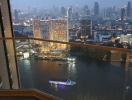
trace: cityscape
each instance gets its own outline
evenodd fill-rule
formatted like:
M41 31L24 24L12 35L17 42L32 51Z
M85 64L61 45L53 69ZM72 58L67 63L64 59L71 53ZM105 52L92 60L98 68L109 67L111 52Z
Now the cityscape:
M130 52L128 55L123 52L131 51L132 47L132 5L130 0L124 4L126 6L119 6L103 7L99 2L95 1L92 7L86 4L78 6L74 5L64 6L56 6L54 5L50 7L42 8L41 9L37 8L28 7L28 9L15 9L14 10L12 6L12 16L14 33L16 37L33 38L44 40L51 40L56 41L56 43L52 42L40 41L22 41L20 40L16 42L17 48L17 55L19 59L28 59L29 57L37 59L39 61L43 62L43 64L37 64L40 66L45 66L47 70L52 69L52 65L57 66L63 66L61 67L67 66L69 74L67 78L62 78L56 75L57 79L52 76L53 80L49 80L52 88L57 92L54 93L51 89L45 90L51 93L55 94L60 97L62 97L59 92L59 89L61 92L61 86L60 88L57 82L62 80L69 79L73 80L73 83L77 81L75 77L77 72L77 67L81 62L86 60L84 63L88 64L86 59L93 59L95 64L99 61L105 61L117 66L130 66L132 57ZM73 96L67 96L67 99L72 100ZM86 99L77 99L81 97L75 96L77 100L88 100ZM20 61L20 67L22 63L26 66L25 63ZM116 48L121 48L121 50L116 50ZM86 95L86 97L93 98L90 96ZM86 46L87 48L82 47L82 45ZM32 60L27 63L31 64ZM48 67L46 62L43 61L48 61ZM75 46L71 44L75 42ZM48 77L50 74L45 75ZM66 43L72 43L69 45ZM55 83L55 86L51 85ZM130 88L127 85L126 88ZM99 49L101 46L102 50ZM82 66L84 65L80 65L79 68ZM83 85L86 87L88 85ZM70 92L74 90L73 88ZM55 69L61 70L58 68ZM80 59L79 61L76 59ZM34 64L31 66L35 66ZM91 47L96 46L98 47ZM64 73L66 72L61 71ZM81 45L81 47L78 46ZM59 74L62 75L64 74ZM87 74L82 74L85 75Z
M14 33L16 37L30 37L42 39L46 40L50 40L74 43L88 44L100 46L106 46L116 48L123 48L131 50L132 46L132 8L131 1L126 2L125 6L117 7L119 6L105 7L104 8L99 4L100 3L95 1L93 7L89 7L87 4L79 6L74 6L72 5L68 7L62 6L58 7L54 6L50 8L41 8L43 9L27 7L29 8L27 10L21 9L16 9L12 7L12 16ZM70 49L66 44L44 43L43 43L36 41L36 45L38 44L40 45L39 49L39 54L36 54L41 56L44 55L43 59L44 58L48 56L48 58L52 56L51 51L54 52L60 51L60 56L62 51L67 51ZM64 58L64 54L62 57L61 56L59 57Z
M115 47L120 48L126 48L131 49L132 47L132 35L131 37L132 29L132 10L131 2L129 1L123 6L119 7L115 6L102 8L98 2L95 2L93 7L91 8L87 5L82 6L78 7L74 6L66 7L62 6L62 7L53 6L52 8L46 9L33 8L29 7L30 8L26 10L18 9L13 9L13 6L12 9L12 14L14 31L15 35L19 35L45 39L50 40L55 40L69 42L78 42L86 44L84 43L96 44ZM56 28L50 28L52 27L52 23L56 25L57 23ZM61 36L62 34L66 36ZM63 25L64 27L61 26Z
M16 100L20 98L22 100L132 100L132 0L63 0L0 0L0 70L0 100Z

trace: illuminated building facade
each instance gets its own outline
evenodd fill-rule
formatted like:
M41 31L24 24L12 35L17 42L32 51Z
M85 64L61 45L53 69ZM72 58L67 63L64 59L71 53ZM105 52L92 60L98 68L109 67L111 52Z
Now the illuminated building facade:
M40 20L40 28L41 34L41 38L46 39L48 39L49 41L50 37L50 32L49 34L50 30L50 24L51 24L50 20Z
M34 22L34 26L33 24L34 28L33 27L34 31L34 37L36 38L40 38L44 39L51 40L59 41L68 42L68 34L67 36L68 32L67 25L67 20L65 19L55 19L43 20L35 19ZM53 47L49 49L61 50L65 50L67 48L65 44L56 44L50 43L50 46ZM45 47L49 47L49 43L45 44L44 43Z
M50 32L49 34L50 26L50 22L51 24L50 20L43 20L35 19L33 24L33 28L34 38L40 38L45 39L49 39L49 38Z
M34 38L42 38L40 25L40 20L38 19L34 19L33 24L33 28Z
M40 20L40 34L42 39L44 39L49 40L50 38L50 31L51 21L49 20ZM45 53L50 51L50 44L47 42L43 42L43 44L41 45L43 45L41 49L41 52L45 52Z
M51 19L51 24L50 28L51 26L50 33L50 39L53 40L59 41L68 42L68 34L67 36L68 32L67 21L66 19L54 19L52 21ZM59 49L63 50L67 48L65 44L58 44L54 45L55 47L55 49L58 49L61 50Z
M50 39L53 40L59 41L68 42L67 39L67 20L60 19L62 20L51 20L51 26L50 35Z

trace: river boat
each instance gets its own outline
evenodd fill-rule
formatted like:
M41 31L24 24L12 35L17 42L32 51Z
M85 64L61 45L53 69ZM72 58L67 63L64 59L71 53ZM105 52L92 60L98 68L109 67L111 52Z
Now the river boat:
M76 84L76 82L71 80L63 81L51 81L50 79L49 83L51 84L62 85L71 85L72 86Z

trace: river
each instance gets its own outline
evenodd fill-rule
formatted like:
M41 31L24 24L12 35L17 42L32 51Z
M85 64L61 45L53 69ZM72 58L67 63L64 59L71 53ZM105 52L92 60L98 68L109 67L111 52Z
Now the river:
M34 59L28 60L20 60L18 61L19 71L20 69L21 84L22 88L35 88L40 90L51 94L55 96L63 98L65 100L132 100L132 67L128 67L126 71L125 66L121 65L113 65L107 62L90 60L88 59L83 59L77 58L75 63L68 63L61 61L56 61L36 60L32 60ZM65 80L69 79L76 82L76 84L72 86L56 85L51 85L48 80L52 80L67 81Z

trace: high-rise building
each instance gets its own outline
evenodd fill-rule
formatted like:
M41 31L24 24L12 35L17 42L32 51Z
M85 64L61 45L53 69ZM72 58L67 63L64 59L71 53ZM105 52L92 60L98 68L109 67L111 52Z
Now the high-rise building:
M34 33L34 37L36 38L49 39L59 41L63 41L67 42L67 20L63 19L55 19L43 20L35 19L34 22L33 27Z
M67 19L68 25L68 29L71 28L72 28L72 8L71 7L67 9Z
M78 38L83 39L87 39L92 37L92 23L91 19L81 19L80 22L80 27L78 35Z
M50 39L53 40L59 41L68 42L68 34L67 36L68 32L68 28L67 25L68 27L67 23L67 19L53 19L55 20L51 20L51 24L50 28L51 26L50 35ZM57 48L55 49L63 50L67 49L67 45L65 44L53 44L52 48L53 47Z
M131 6L131 2L129 1L127 5L127 17L130 18L132 14L130 13L132 13L131 8L132 10Z
M50 39L52 40L61 41L68 42L67 39L68 38L67 35L67 29L68 31L67 26L67 20L65 19L53 19L52 21L51 19L51 23L50 28L51 26L50 30L51 28L50 33Z
M87 16L90 15L90 11L88 7L88 5L85 5L83 8L83 16Z
M19 13L17 9L15 9L14 12L14 22L18 22L19 20Z
M51 22L50 20L40 20L40 29L41 35L43 39L50 39L50 32L49 34L50 30Z
M67 27L68 27L67 23L67 19L55 19L43 20L35 19L34 22L34 36L35 38L39 38L58 41L68 42L68 31ZM60 44L59 47L57 43L56 47L57 45L56 49L64 49L66 45L64 46L60 46L65 44ZM35 42L38 44L40 44L40 41L39 43ZM53 46L55 46L54 44Z
M68 25L68 29L72 29L77 22L77 21L79 18L79 14L77 12L73 12L73 11L72 7L71 7L67 9L67 17Z
M125 20L126 13L126 9L125 8L121 8L121 21Z
M40 20L38 19L34 19L33 24L33 30L34 38L42 38L41 30L40 25ZM35 41L36 44L41 44L41 42L39 41Z
M60 11L61 10L60 12L62 17L65 17L66 15L66 8L65 7L61 7Z
M42 38L40 26L40 20L38 19L34 19L33 24L33 28L34 38Z
M113 9L110 7L106 9L106 17L112 19L113 15Z
M71 19L72 18L73 10L71 6L69 9L68 7L67 14L68 18Z
M95 2L94 7L94 14L96 17L99 16L99 3L97 2Z

